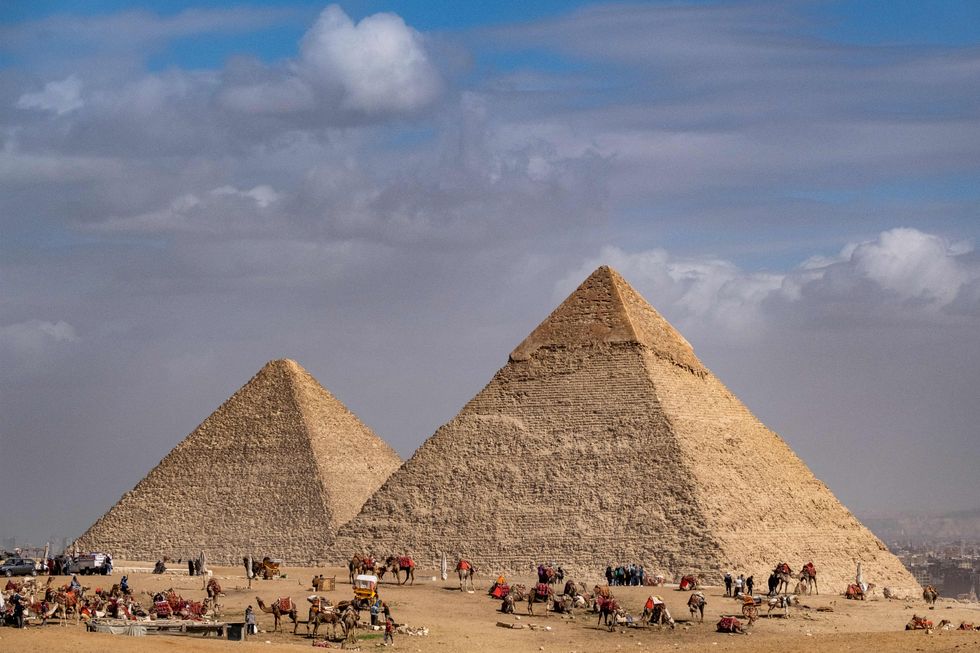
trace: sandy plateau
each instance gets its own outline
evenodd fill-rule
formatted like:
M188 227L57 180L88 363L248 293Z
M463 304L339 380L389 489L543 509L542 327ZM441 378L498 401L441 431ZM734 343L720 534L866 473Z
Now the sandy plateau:
M585 652L600 651L775 651L783 653L798 651L880 651L885 652L980 651L980 631L903 631L914 612L938 623L945 618L957 626L963 621L980 624L980 604L941 599L931 611L919 596L908 601L883 599L879 590L868 601L848 601L837 593L843 588L825 588L820 596L801 596L802 607L793 610L789 618L763 615L746 636L715 633L719 615L739 612L739 604L723 595L723 587L706 588L708 603L703 624L688 622L687 594L670 587L614 587L614 594L631 614L638 615L648 594L662 595L678 623L675 631L653 628L617 628L612 632L597 626L597 615L580 611L571 618L537 609L534 617L526 615L526 603L520 605L516 615L501 615L498 602L484 592L492 579L478 575L476 593L460 592L454 574L447 581L433 580L436 570L419 569L414 587L383 582L378 593L389 603L395 623L430 629L427 636L396 635L394 649L420 653L458 651L504 652L537 651ZM335 602L352 597L346 568L285 568L286 578L253 581L250 591L241 568L215 567L213 571L227 595L220 601L225 621L242 621L245 607L260 597L268 604L282 596L291 596L301 607L298 635L292 635L292 624L287 621L285 633L272 633L273 615L257 611L260 633L244 643L193 636L157 635L139 638L89 633L82 624L34 626L21 630L0 627L0 650L24 653L122 651L156 652L191 651L291 651L311 648L312 640L306 636L305 615L313 575L321 573L338 578L335 591L321 593ZM146 593L173 587L186 598L200 600L204 595L202 579L181 573L158 576L142 572L128 572L130 583L145 606L151 602ZM381 650L382 634L364 627L358 631L360 650ZM121 577L120 568L146 564L122 562L112 577L82 577L84 586L110 585ZM502 628L497 622L540 625L551 630ZM593 586L599 575L577 579ZM508 578L509 582L533 583L530 578ZM821 607L832 607L832 612L816 611Z

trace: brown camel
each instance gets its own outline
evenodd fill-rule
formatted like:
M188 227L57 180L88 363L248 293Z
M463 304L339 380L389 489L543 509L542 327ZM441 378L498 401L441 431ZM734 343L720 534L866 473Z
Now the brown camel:
M389 556L386 560L384 567L392 572L396 579L397 584L401 585L407 583L414 586L414 572L415 564L413 559L409 556ZM405 580L401 581L400 574L401 570L405 572Z
M935 605L939 595L936 589L931 585L929 585L924 588L923 593L923 598L925 602L929 605Z
M805 590L808 595L816 593L818 596L819 593L817 585L816 572L815 568L812 562L808 562L801 570L799 576L799 581L801 588Z
M320 624L328 624L332 626L332 632L331 639L336 640L336 630L338 625L344 627L342 617L347 610L352 605L350 601L341 601L335 606L331 605L329 601L317 606L316 604L311 605L307 627L307 632L310 632L310 624L313 624L312 635L315 640Z
M267 613L273 614L274 618L274 627L273 632L281 629L281 619L283 615L287 615L292 621L294 625L293 635L298 627L297 608L295 602L288 598L284 598L273 602L271 607L266 606L260 597L256 597L256 601L261 611Z
M554 594L553 588L548 583L539 583L527 594L528 610L528 615L533 615L533 604L537 602L544 603L547 608L553 598Z
M468 560L462 559L456 564L456 571L459 577L460 591L464 591L464 585L468 583L471 591L474 590L473 578L477 572L475 568Z
M700 591L696 591L690 595L687 604L693 621L696 617L700 623L703 623L704 609L707 602L704 594Z

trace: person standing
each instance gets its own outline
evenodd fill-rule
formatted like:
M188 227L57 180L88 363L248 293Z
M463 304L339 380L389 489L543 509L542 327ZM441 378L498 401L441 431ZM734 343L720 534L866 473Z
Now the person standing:
M393 647L394 641L393 637L394 633L394 623L390 618L385 621L385 634L383 643L386 647L390 643Z
M250 604L245 611L246 635L257 635L257 625L253 608Z
M189 576L194 576L195 574L195 570L194 563L193 559L189 558L188 557L187 563Z
M726 572L724 576L725 594L726 597L731 597L732 595L733 578L731 572Z
M745 582L746 590L747 594L751 596L753 595L754 581L754 576L750 575Z
M13 605L13 613L15 621L15 627L22 629L25 627L24 616L25 608L23 598L17 591L11 598L11 602Z
M734 597L739 597L742 593L744 582L744 575L740 574L734 581L735 591Z

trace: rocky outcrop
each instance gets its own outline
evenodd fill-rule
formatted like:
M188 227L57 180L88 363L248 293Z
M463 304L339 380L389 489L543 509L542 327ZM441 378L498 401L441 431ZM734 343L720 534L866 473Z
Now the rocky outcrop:
M700 362L688 342L612 269L600 267L512 352L508 362L454 419L439 429L366 503L358 516L340 530L329 555L338 562L353 552L409 552L422 564L436 564L442 554L465 556L483 570L527 573L533 563L551 560L593 578L609 562L637 562L669 576L700 572L717 581L726 570L755 575L759 587L775 564L786 560L796 569L813 560L823 588L839 591L853 578L856 560L863 561L865 580L915 590L916 582L900 563L819 481L778 435L769 430Z
M271 361L168 454L154 469L76 541L80 550L105 550L118 558L148 560L197 556L203 549L211 562L232 563L249 554L279 558L289 563L304 564L316 559L331 543L336 529L355 515L363 503L401 463L397 454L293 360Z

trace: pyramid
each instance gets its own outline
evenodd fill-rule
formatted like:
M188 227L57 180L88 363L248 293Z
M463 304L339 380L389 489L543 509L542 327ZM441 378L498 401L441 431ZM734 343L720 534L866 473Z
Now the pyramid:
M700 572L717 582L727 570L754 576L764 588L769 571L782 560L797 570L810 560L817 566L822 591L841 591L855 577L855 561L862 561L865 581L913 590L919 586L897 558L846 509L779 436L763 425L696 357L690 344L614 270L601 266L510 354L509 361L454 419L437 430L366 503L358 516L339 531L334 550L338 558L355 551L410 552L422 564L435 564L441 554L466 556L488 572L528 572L535 564L551 560L589 579L598 579L607 564L636 562L668 577Z
M267 555L296 564L311 562L328 546L337 528L356 515L364 502L401 463L399 456L295 361L278 360L267 363L256 375L204 421L76 541L80 550L107 550L117 558L143 560L197 556L203 549L211 562L233 563L245 555Z

